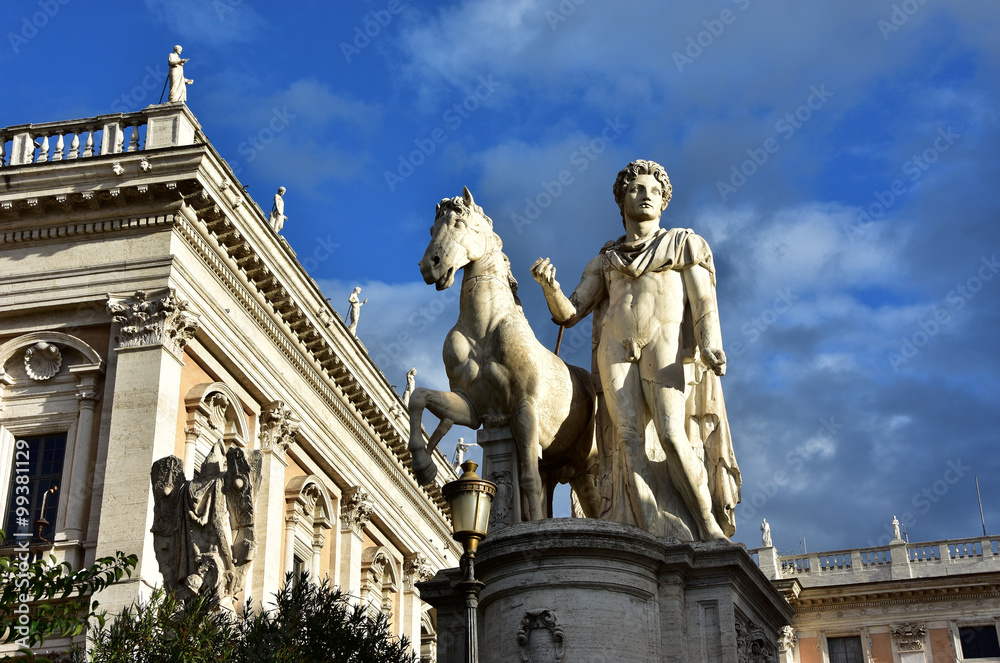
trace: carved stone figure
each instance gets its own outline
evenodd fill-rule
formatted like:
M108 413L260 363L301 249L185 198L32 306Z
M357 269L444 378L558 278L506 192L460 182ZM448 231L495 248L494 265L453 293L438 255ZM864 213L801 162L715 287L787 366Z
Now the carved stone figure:
M593 312L593 368L602 386L598 430L601 459L600 486L603 518L634 524L658 536L675 536L682 540L726 538L735 532L734 507L739 502L740 476L732 447L720 380L726 369L716 301L714 259L706 241L689 229L661 229L659 220L671 197L672 188L664 168L652 161L635 160L619 173L613 188L626 234L609 243L587 264L580 283L569 298L562 292L551 261L539 258L531 272L541 285L555 322L570 327Z
M900 524L896 516L894 514L892 521L893 536L893 540L902 540L902 537L900 529Z
M413 366L406 374L406 387L402 397L403 405L408 406L410 398L415 388L415 377L417 373L417 369Z
M350 333L356 337L357 335L357 329L361 307L368 302L368 299L361 301L359 296L361 291L361 287L356 287L349 297L350 308L347 318Z
M186 86L195 82L191 79L184 78L183 65L190 60L181 58L182 48L180 45L175 45L172 53L168 55L169 77L169 90L168 101L173 102L177 101L186 102L187 97Z
M232 609L237 595L243 589L246 572L256 553L257 545L254 524L254 504L260 484L262 455L260 451L247 452L235 446L226 452L220 439L215 444L193 480L184 479L183 462L174 455L154 462L151 471L154 499L153 533L157 559L165 586L183 596L203 594L211 588L218 592L221 606Z
M274 196L272 209L270 213L269 220L271 226L275 232L280 232L287 218L284 214L284 205L283 196L287 190L284 186L280 186Z
M766 519L762 519L761 529L762 537L762 547L773 547L771 535L771 531L770 526Z
M551 516L551 492L556 482L569 482L585 504L589 517L597 516L598 505L593 470L597 468L593 431L595 395L589 372L566 364L537 341L516 298L516 285L498 235L493 232L492 223L465 188L463 196L443 200L438 205L431 240L419 265L424 281L442 290L453 285L457 271L462 270L459 319L446 338L443 355L451 391L445 392L416 387L409 401L411 427L408 447L413 455L413 469L421 485L432 483L437 471L430 453L455 422L473 429L508 426L516 447L523 517L531 521ZM425 407L441 420L425 449L422 437L421 417Z

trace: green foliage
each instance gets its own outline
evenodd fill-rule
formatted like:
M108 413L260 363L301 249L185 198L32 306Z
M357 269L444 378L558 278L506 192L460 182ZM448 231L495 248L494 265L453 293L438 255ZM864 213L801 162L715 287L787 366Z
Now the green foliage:
M374 616L360 606L350 605L346 596L326 583L311 583L305 573L294 584L290 573L284 587L275 598L276 610L268 612L247 608L244 617L218 608L216 599L200 597L182 601L163 591L156 591L149 601L129 607L109 625L98 630L91 637L92 647L85 660L94 663L164 663L178 661L189 663L264 663L415 663L406 638L397 639L391 635L387 618L381 612Z
M10 557L0 557L0 643L16 642L29 647L40 645L48 638L73 636L82 633L92 618L103 625L104 613L98 611L98 602L92 600L92 595L130 575L137 564L137 556L118 552L115 556L98 559L91 567L74 572L68 562L57 564L54 555L47 560L32 560L27 550L16 545ZM0 542L4 532L0 529ZM33 660L30 654L26 660Z

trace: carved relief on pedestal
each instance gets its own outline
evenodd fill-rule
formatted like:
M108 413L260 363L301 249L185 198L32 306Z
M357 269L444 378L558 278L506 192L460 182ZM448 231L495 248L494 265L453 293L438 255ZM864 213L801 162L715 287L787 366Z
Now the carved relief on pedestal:
M926 629L924 624L907 623L900 625L891 625L890 629L893 636L896 641L898 650L902 652L917 651L924 651L924 638L926 634Z
M119 333L116 337L117 349L162 345L179 357L182 354L185 346L193 336L198 327L198 316L189 311L189 302L175 298L174 289L168 289L164 294L151 298L143 291L138 291L130 298L108 296L108 310L114 320L119 326Z
M344 491L341 503L341 520L343 529L350 529L359 535L370 519L374 508L374 504L369 495L362 490L360 486L356 486Z
M556 663L562 660L565 653L564 633L558 623L556 613L548 609L528 610L522 619L520 628L517 634L517 642L520 658L523 663Z
M54 376L59 370L62 364L62 355L57 346L41 340L25 352L24 364L27 375L35 381L44 381Z
M777 659L776 647L774 643L769 642L764 629L750 620L742 617L738 614L736 621L737 659L738 663L775 663Z
M496 484L497 490L490 513L489 526L493 530L498 526L510 525L514 524L511 520L513 492L513 478L510 470L492 471L486 479Z
M260 447L264 450L272 450L277 453L283 454L291 443L301 423L299 419L291 409L283 401L274 401L262 407L260 415Z

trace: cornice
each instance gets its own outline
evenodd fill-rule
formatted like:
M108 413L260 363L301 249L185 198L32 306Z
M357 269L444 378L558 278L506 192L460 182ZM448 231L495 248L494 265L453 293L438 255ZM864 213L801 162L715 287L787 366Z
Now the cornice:
M934 578L870 583L854 586L824 586L804 589L796 599L789 601L793 608L800 613L819 612L834 609L838 610L860 608L899 606L911 606L915 603L935 603L947 601L964 600L1000 602L1000 573L991 573L988 578L978 574L966 576L943 576Z

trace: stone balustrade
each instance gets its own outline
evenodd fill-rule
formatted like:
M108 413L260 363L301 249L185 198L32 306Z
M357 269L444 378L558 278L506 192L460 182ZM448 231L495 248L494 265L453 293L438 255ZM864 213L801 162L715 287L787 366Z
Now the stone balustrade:
M182 103L168 103L149 107L139 112L103 115L91 118L35 124L15 125L0 129L0 168L73 160L159 148L194 144L200 127L190 111Z
M974 538L945 540L915 543L893 542L885 546L789 555L775 555L772 548L761 548L749 551L755 560L774 558L777 562L769 575L778 575L774 579L798 579L804 586L837 584L849 582L872 582L891 579L927 577L995 570L1000 570L1000 535Z
M12 126L5 129L0 134L0 166L12 166L80 159L124 152L134 152L142 149L147 120L144 115L139 113L107 115L88 119Z

